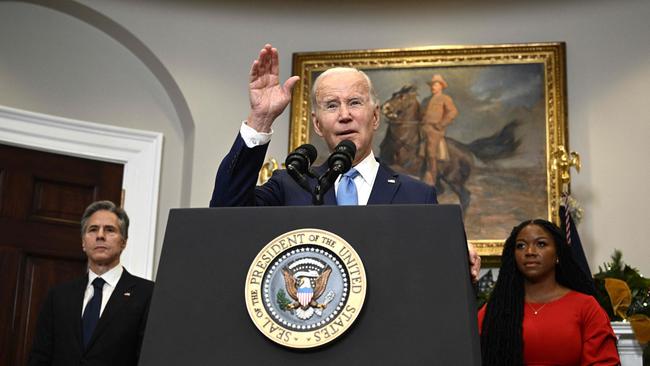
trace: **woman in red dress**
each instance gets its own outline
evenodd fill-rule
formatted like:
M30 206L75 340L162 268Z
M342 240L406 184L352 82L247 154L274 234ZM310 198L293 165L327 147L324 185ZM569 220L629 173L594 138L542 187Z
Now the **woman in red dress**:
M524 221L515 227L505 243L497 282L487 305L479 310L479 328L481 336L482 365L620 365L616 345L616 340L607 315L595 299L592 278L583 272L575 261L563 233L557 226L545 220Z

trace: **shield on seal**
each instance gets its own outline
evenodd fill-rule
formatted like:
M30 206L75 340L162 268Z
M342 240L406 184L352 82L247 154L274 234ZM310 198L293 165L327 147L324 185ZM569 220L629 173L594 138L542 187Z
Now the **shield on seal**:
M310 286L308 287L302 287L298 288L297 294L298 300L302 307L307 307L311 301L312 299L313 294L313 290Z

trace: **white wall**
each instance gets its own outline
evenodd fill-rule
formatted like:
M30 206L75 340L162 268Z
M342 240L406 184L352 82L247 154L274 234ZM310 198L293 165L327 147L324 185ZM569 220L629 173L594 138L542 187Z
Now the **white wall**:
M181 193L183 144L181 126L175 114L170 101L160 84L152 74L133 54L102 32L79 20L59 12L35 5L0 1L0 105L75 119L159 132L163 132L163 161L161 176L156 242L161 243L169 208L181 206ZM156 269L161 245L157 245L154 263ZM139 245L131 240L129 246ZM133 192L126 191L126 199Z
M396 48L429 45L515 43L550 41L567 41L569 128L570 148L583 156L583 172L573 175L573 193L585 208L585 218L580 230L593 271L617 248L623 249L624 260L650 274L650 245L641 232L648 219L650 169L644 158L650 155L650 148L645 142L650 136L650 113L647 94L650 89L650 49L648 45L650 1L540 1L536 2L494 1L434 1L423 4L414 0L390 1L327 2L275 1L254 3L189 1L114 1L84 0L85 4L125 27L151 49L173 75L188 103L196 127L189 205L196 208L208 205L216 167L229 148L241 120L247 115L246 76L255 54L266 41L280 48L282 77L289 76L292 52L373 48ZM0 104L81 119L162 131L166 137L159 227L164 227L167 209L180 204L181 181L177 177L183 167L177 156L183 150L180 127L167 100L150 74L111 40L52 11L27 4L0 2ZM283 159L287 152L289 111L279 119L269 155ZM37 38L45 34L46 42Z

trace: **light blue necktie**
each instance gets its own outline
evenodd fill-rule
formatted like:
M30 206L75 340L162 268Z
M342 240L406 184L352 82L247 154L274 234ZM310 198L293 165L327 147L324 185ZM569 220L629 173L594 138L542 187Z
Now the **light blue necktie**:
M360 174L355 168L352 168L341 177L338 188L337 193L337 201L338 205L358 205L358 196L356 186L354 182L354 178Z

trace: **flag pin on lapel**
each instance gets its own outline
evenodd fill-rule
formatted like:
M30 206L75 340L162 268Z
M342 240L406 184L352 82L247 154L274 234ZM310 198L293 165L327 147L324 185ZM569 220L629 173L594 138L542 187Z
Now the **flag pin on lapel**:
M394 179L388 179L387 182L391 184L395 184L396 182L396 180Z
M131 293L129 292L125 292L123 295L127 297L131 296Z

